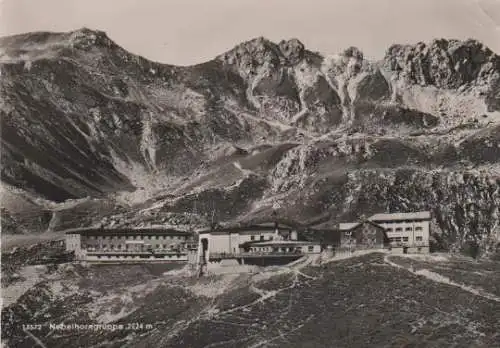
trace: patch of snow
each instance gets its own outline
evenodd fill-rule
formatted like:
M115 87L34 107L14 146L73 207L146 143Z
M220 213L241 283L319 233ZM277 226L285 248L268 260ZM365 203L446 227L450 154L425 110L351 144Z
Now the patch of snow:
M177 177L173 177L148 171L144 166L132 160L126 161L122 159L110 148L110 151L115 169L127 177L130 181L137 189L133 192L123 191L115 193L115 198L118 202L129 206L145 202L147 200L153 197L159 192L166 190L179 184L181 179Z
M122 289L118 289L105 295L98 293L95 297L95 301L86 306L87 311L91 317L100 323L110 323L122 318L130 314L140 307L140 301L137 299L144 298L155 290L161 283L157 281L151 281L146 283ZM111 308L115 308L120 307L120 312L112 312Z
M254 174L253 171L243 168L240 162L236 161L237 162L233 162L234 167L235 167L241 171L246 177L250 175Z
M26 266L19 270L18 274L21 279L6 287L2 288L1 303L1 307L4 308L16 302L20 297L37 284L42 281L56 276L55 275L49 276L45 275L46 267L40 268L38 264L33 266Z
M407 254L397 255L400 257L410 258L415 260L433 263L437 263L448 262L451 260L452 256L451 254L443 253L433 253L431 254Z
M258 124L264 123L283 132L286 131L293 129L294 127L289 126L284 124L277 121L272 121L255 116L248 113L244 112L237 111L237 105L233 106L236 107L233 109L229 103L225 103L224 109L234 114L247 119L255 122Z
M192 286L187 288L196 295L211 298L215 298L223 294L230 288L231 288L232 284L240 275L235 273L236 274L227 274L220 276L215 277L207 283L203 282L204 283L198 282Z
M381 252L385 253L385 251L383 250L374 249L370 250L357 250L350 252L341 253L337 254L332 257L324 259L323 259L322 263L325 264L333 262L352 258L374 253L381 253Z

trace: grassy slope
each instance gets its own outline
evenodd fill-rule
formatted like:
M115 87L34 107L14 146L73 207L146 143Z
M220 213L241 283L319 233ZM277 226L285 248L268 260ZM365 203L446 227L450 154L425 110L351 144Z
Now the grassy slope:
M135 311L119 320L123 323L139 322L145 324L153 324L153 329L133 332L127 330L96 333L70 331L65 333L42 331L34 334L50 347L76 346L86 347L105 342L107 347L258 347L270 346L313 347L495 347L500 338L500 302L475 295L456 286L439 283L385 263L383 255L372 254L326 264L322 267L309 267L297 272L290 272L261 281L252 280L252 276L240 276L235 278L181 279L172 276L157 278L158 272L137 267L125 269L76 270L88 280L79 282L73 296L62 297L63 291L50 295L41 285L22 297L17 305L7 308L2 314L4 321L12 312L14 321L5 321L2 329L3 337L13 339L11 346L30 347L34 344L18 327L24 321L50 322L92 320L84 315L97 305L116 311L126 305L120 301L140 285L146 288L133 295ZM462 263L464 272L500 271L499 263L477 264ZM465 277L463 281L474 280L479 288L488 283L488 278L484 277L483 281ZM66 276L66 284L75 284L73 276ZM425 267L451 266L449 263L434 264ZM204 289L209 297L201 296L199 289ZM108 302L100 302L99 297L106 297ZM392 262L406 261L391 257ZM100 296L91 295L93 290L99 292Z

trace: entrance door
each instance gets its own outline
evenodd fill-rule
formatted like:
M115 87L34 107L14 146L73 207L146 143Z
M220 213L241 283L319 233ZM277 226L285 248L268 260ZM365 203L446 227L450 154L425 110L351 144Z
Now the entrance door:
M208 245L208 240L207 238L203 238L201 239L202 249L202 256L201 254L202 259L202 263L205 263L207 261Z
M403 249L403 253L406 254L408 253L408 247L404 246Z

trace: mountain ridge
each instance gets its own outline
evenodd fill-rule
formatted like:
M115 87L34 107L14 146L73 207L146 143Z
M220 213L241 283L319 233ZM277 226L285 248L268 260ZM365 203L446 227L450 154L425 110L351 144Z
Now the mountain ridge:
M73 215L78 216L78 204L56 210L41 203L40 210L54 213L50 230L114 220L116 224L147 224L165 220L165 214L183 215L189 212L227 222L266 218L273 202L285 202L279 213L306 221L356 218L357 214L391 210L432 209L439 232L461 241L473 236L490 237L498 226L500 135L500 57L477 41L436 40L428 44L392 45L382 61L369 62L355 46L331 57L308 51L297 38L274 43L261 37L243 43L205 63L184 67L156 63L128 52L112 41L105 33L84 28L68 33L31 33L0 39L0 86L2 122L2 182L64 207L67 200L91 197L97 204L116 205L120 212L105 216L93 211L88 219L72 219L70 224L55 222ZM462 196L478 197L480 210L472 212L455 198ZM450 196L442 208L431 191L444 193L451 187L456 187L456 196ZM471 190L453 178L468 174L478 181ZM22 224L23 211L12 211L13 198L1 204ZM367 205L365 193L380 197L379 206ZM411 198L416 191L424 195Z

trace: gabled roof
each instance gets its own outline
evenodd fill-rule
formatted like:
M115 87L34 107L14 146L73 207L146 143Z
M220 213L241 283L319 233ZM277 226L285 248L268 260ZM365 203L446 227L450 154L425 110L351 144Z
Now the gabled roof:
M347 231L352 229L356 227L362 223L360 222L350 222L348 223L339 223L338 229L341 231Z
M385 231L385 228L382 226L372 221L368 220L362 220L362 221L351 223L340 223L339 226L339 230L342 231L350 231L361 225L365 223L368 223L372 225Z
M245 225L239 225L231 227L222 227L216 228L212 230L205 230L199 232L201 233L219 234L238 233L254 233L258 234L262 231L276 231L276 222L266 222L264 223ZM280 234L286 231L295 230L295 228L285 224L279 223L277 227Z
M426 220L431 219L431 213L428 211L419 211L421 212L399 213L388 213L376 214L370 217L368 220L373 221L389 221L412 220Z
M319 244L319 243L307 241L287 240L269 240L267 241L251 241L245 242L240 244L239 247L252 246L284 246L305 245L315 245Z
M292 240L294 241L286 240L281 241L279 240L274 240L270 241L260 241L254 244L251 245L254 246L277 246L281 245L285 246L304 245L316 245L320 243L318 243L306 241L300 241Z
M86 236L120 236L141 235L162 236L166 235L185 236L189 236L193 234L189 232L171 229L149 228L136 229L134 228L119 228L111 229L89 228L85 228L83 229L74 229L66 231L65 234L78 234Z

